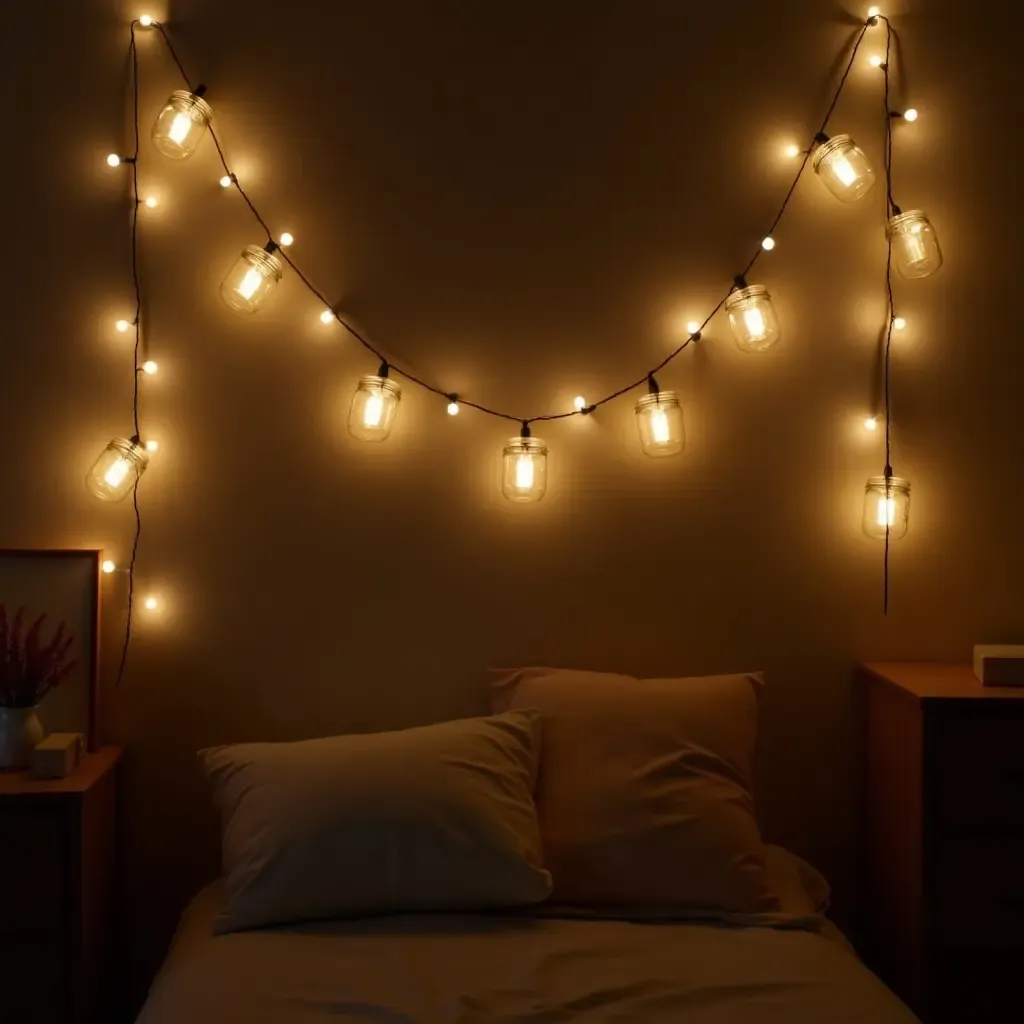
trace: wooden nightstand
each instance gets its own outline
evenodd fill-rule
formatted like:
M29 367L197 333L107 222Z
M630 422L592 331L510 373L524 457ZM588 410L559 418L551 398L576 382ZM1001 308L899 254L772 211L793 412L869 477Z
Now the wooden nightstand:
M36 781L25 772L0 772L0 1017L12 1024L85 1024L101 1020L100 997L105 986L112 919L115 858L115 779L121 748L106 748L87 756L72 775L61 780Z
M1024 689L981 687L971 668L923 663L879 663L861 666L867 691L866 796L868 957L885 980L928 1022L1014 1020L1021 1012L1020 965L1024 947Z

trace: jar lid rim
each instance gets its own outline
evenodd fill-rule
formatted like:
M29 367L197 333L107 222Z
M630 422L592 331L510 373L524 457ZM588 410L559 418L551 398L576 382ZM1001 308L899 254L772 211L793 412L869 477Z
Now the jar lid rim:
M637 408L644 407L654 404L672 404L679 405L679 399L675 391L669 390L660 390L660 391L643 395L638 399Z
M762 284L753 284L745 287L736 289L730 293L726 300L726 307L748 298L764 296L769 296L768 288Z
M886 487L887 479L891 488L909 491L912 488L910 482L904 478L894 476L887 478L884 476L876 476L868 479L865 486L867 491L876 487Z
M172 92L171 98L179 98L186 101L200 111L203 116L207 119L212 118L212 106L202 97L188 90L180 89Z
M362 376L359 381L359 386L372 386L396 395L400 397L401 389L399 384L390 378L383 377L373 374Z

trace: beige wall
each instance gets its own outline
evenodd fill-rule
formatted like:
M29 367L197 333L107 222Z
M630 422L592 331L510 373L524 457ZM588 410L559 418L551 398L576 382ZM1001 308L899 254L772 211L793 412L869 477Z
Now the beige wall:
M948 252L942 275L897 290L911 327L894 345L895 468L914 482L911 534L893 553L892 614L881 616L881 549L858 532L863 481L882 469L881 439L860 429L875 387L877 332L883 318L883 191L848 209L805 180L758 276L775 291L786 338L765 356L737 352L720 321L660 379L685 395L689 448L681 459L657 464L639 454L629 398L588 419L538 429L552 448L549 498L537 508L507 506L496 492L497 456L509 426L469 412L450 420L440 400L407 387L393 440L378 448L349 439L343 421L355 378L376 368L290 278L273 310L247 323L219 303L218 282L243 245L262 241L236 196L222 192L211 146L180 167L144 146L140 175L165 201L142 225L149 351L163 372L144 383L143 427L163 445L143 483L139 590L163 595L164 614L141 617L109 734L127 743L124 842L134 953L145 969L158 957L182 900L215 869L215 828L192 755L204 743L400 726L479 711L484 666L540 662L661 674L762 667L768 673L761 796L770 833L820 864L847 894L854 876L856 824L854 663L869 657L965 659L973 642L1020 639L1024 436L1020 426L1021 335L1011 265L1019 256L1016 72L1019 25L950 0L900 2L908 88L922 119L897 135L897 201L929 210ZM678 324L709 311L768 223L791 174L779 145L817 126L836 55L857 26L838 4L799 0L700 2L355 3L182 0L172 23L184 60L204 80L234 166L317 282L398 361L461 394L526 414L566 407L578 390L593 398L644 372L675 344ZM3 487L0 546L102 545L123 562L133 533L130 506L106 507L86 494L82 474L110 436L130 432L131 354L110 324L131 307L124 172L105 168L105 153L125 146L126 28L111 0L38 7L23 0L0 9L0 65L8 77L2 181L5 266L0 360ZM880 75L859 64L835 121L881 162ZM145 128L177 78L153 35L140 37ZM113 670L126 583L107 580L108 668Z

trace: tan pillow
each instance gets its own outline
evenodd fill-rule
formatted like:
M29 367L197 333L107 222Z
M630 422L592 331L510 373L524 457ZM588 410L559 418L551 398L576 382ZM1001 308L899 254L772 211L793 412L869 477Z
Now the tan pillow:
M681 909L736 914L764 914L782 909L768 882L761 839L754 815L752 762L756 738L758 675L646 680L604 673L533 668L492 673L494 710L538 708L544 719L544 752L537 797L546 864L553 877L552 903L589 907L618 908L632 916L665 915Z
M540 722L536 713L516 711L490 718L470 719L382 734L342 736L291 743L253 743L203 750L200 755L222 814L223 871L228 900L214 927L218 933L284 922L399 912L469 910L517 906L544 901L551 889L550 876L544 867L533 798L540 741Z

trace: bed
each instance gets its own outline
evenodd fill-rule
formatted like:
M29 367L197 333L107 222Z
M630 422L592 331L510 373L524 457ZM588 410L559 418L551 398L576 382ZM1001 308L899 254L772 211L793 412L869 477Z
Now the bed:
M835 927L813 913L791 928L731 927L708 923L662 923L572 919L521 914L401 915L355 921L330 921L215 936L211 927L224 897L220 883L203 890L189 907L137 1024L332 1024L337 1021L440 1024L484 1021L600 1024L625 1021L706 1024L854 1024L913 1024L915 1018L861 963ZM796 859L770 847L776 884L787 889L790 909L808 909L812 895L794 889Z

